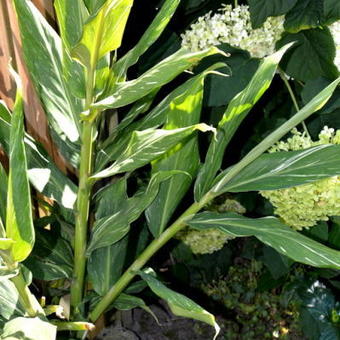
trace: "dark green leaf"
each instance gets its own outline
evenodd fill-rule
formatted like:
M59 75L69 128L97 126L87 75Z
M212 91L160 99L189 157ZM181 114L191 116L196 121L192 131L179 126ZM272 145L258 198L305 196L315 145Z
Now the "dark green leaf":
M195 200L198 200L210 189L217 172L220 168L224 155L225 149L239 126L255 104L261 97L269 87L274 76L277 67L283 55L290 46L285 46L279 51L264 59L250 82L243 91L236 95L229 104L218 126L217 138L212 139L203 165L199 172L195 185Z
M282 61L282 65L286 73L290 76L298 80L306 81L323 76L327 78L333 79L337 77L339 73L333 62L335 57L335 48L332 36L328 28L326 27L321 29L319 28L309 30L305 30L295 34L287 34L278 42L278 46L282 46L290 42L297 42L290 51L287 52Z
M299 0L289 13L285 17L285 22L284 24L285 30L291 33L296 33L302 30L306 30L312 28L320 27L323 14L323 0Z
M53 325L46 321L44 321L37 317L31 318L18 317L11 320L5 324L2 335L2 339L5 340L56 340L57 327Z
M125 82L119 83L110 88L107 93L108 97L94 104L93 107L100 108L118 108L132 103L144 97L154 90L168 83L185 70L193 66L205 57L215 54L219 52L218 48L213 48L198 52L191 52L183 48L167 58L163 60L158 64L146 72L137 79Z
M16 242L12 246L11 251L13 260L20 262L27 258L33 248L35 237L33 222L31 199L27 170L27 164L24 141L24 119L22 94L20 84L20 80L17 80L17 92L11 123L9 153L9 170L6 215L6 236Z
M145 165L158 158L170 149L192 134L194 131L199 130L203 132L215 130L203 123L182 128L167 130L150 128L142 131L137 131L133 132L128 145L125 150L110 167L93 175L92 178L103 178L124 172L132 171Z
M255 191L266 190L274 190L291 187L316 181L320 179L331 177L340 174L340 146L326 144L299 151L279 152L264 154L258 158L235 176L222 190L224 192L228 191L233 192Z
M328 25L336 21L340 20L340 2L337 0L324 0L324 24Z
M51 231L42 229L37 232L36 243L31 255L29 257L24 264L32 271L34 278L46 281L56 280L64 278L72 278L73 258L73 253L70 244L63 239L57 234Z
M35 7L31 1L23 0L14 0L18 16L23 47L24 58L36 90L46 112L51 129L51 134L61 152L72 165L77 165L79 154L79 137L78 116L83 110L81 102L71 95L70 89L66 81L63 73L62 58L62 48L61 39Z
M210 325L215 328L215 333L214 340L215 340L219 333L220 329L218 325L215 320L215 317L190 299L183 295L173 291L167 287L152 275L153 271L149 268L143 272L139 272L139 274L147 283L150 288L156 295L165 300L168 304L170 309L174 315L195 319L206 323Z
M340 252L325 246L303 235L284 224L278 219L274 217L269 217L253 219L232 213L221 214L215 213L202 213L197 215L188 223L191 227L199 230L204 229L215 228L232 236L239 237L243 237L254 236L280 253L291 258L296 261L316 267L340 269Z
M268 17L273 16L277 16L282 15L288 12L297 2L297 0L248 0L251 17L252 27L257 28L261 27Z
M183 172L173 170L175 171L165 171L156 173L152 176L146 189L137 192L133 197L125 199L114 214L100 219L95 222L91 239L87 251L88 256L95 249L111 245L123 238L128 232L130 228L130 224L134 221L138 219L145 209L150 205L157 195L159 189L160 183L169 179L174 175L183 174ZM127 181L123 177L120 181Z
M156 173L160 171L178 170L186 172L186 174L175 176L160 185L159 191L155 199L146 211L146 215L149 227L154 237L158 237L163 231L177 206L187 191L196 175L200 161L198 146L197 136L195 135L179 144L178 144L159 159L156 159L152 164L152 172ZM195 82L180 96L173 100L169 106L167 112L167 120L163 129L170 129L183 127L198 123L200 119L203 97L204 75L210 72L207 70L199 76L195 77ZM221 65L217 64L212 69Z

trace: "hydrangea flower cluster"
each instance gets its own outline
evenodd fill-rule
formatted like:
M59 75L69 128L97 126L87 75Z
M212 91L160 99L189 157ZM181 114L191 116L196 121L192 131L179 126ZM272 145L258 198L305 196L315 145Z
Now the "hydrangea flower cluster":
M229 240L235 238L228 235L217 229L196 230L194 229L188 228L183 231L179 232L176 236L177 239L179 239L192 249L190 250L195 254L210 254L223 248L223 247ZM242 214L246 212L245 208L237 201L232 199L227 198L221 204L210 206L209 209L211 211L216 211L221 213L226 212L236 212Z
M340 72L340 20L339 20L329 26L329 28L332 34L336 47L336 56L334 62Z
M281 36L284 30L283 25L283 16L277 17L269 17L260 29L252 29L250 18L249 6L241 5L234 8L230 5L224 5L217 13L213 14L210 12L198 19L185 33L181 35L182 41L182 46L194 51L202 50L209 47L218 45L222 43L227 43L234 47L237 47L249 51L251 56L260 58L272 54L275 50L275 43Z
M275 209L275 213L282 218L285 223L295 229L299 230L313 226L319 221L327 221L330 216L335 216L340 215L340 176L333 177L324 179L311 183L285 189L265 191L260 191L260 194L271 202ZM300 150L322 144L340 144L340 130L335 131L334 129L325 126L319 135L318 141L313 141L309 136L294 129L292 132L292 137L288 138L286 142L280 141L269 150L269 152L287 151Z

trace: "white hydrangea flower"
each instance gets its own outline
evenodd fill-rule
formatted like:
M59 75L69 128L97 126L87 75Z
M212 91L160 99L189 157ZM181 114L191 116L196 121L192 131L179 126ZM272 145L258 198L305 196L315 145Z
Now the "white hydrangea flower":
M336 56L334 62L340 72L340 20L339 20L329 26L331 32L336 46Z
M275 209L275 213L282 218L285 223L294 228L299 230L313 226L319 221L327 221L330 216L340 216L340 176L333 177L324 179L311 183L285 189L265 191L260 191L260 194L271 202ZM292 132L292 137L288 138L286 142L280 141L268 151L271 152L301 150L314 146L322 144L340 144L340 130L336 131L332 128L325 126L318 136L318 140L314 141L304 133L299 132L296 128Z
M182 46L188 48L193 51L197 51L223 43L227 43L233 46L249 51L251 56L260 58L272 54L275 50L275 44L280 38L284 30L283 26L284 16L276 17L269 17L260 29L252 29L250 17L249 6L243 5L238 6L233 9L231 5L224 5L217 13L213 14L210 12L204 16L199 18L185 33L181 35L182 41Z

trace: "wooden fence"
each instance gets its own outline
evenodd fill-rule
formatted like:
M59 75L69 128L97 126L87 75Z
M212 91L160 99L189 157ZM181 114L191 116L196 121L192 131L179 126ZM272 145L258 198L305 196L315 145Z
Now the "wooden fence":
M0 0L0 99L4 100L10 110L13 106L15 95L15 85L8 71L8 65L10 61L19 74L23 82L24 102L26 125L27 131L37 140L42 143L50 155L61 170L65 172L67 171L66 163L58 151L53 144L48 131L47 123L45 114L31 82L23 60L20 35L15 11L14 10L12 0ZM53 26L55 17L52 0L31 0Z

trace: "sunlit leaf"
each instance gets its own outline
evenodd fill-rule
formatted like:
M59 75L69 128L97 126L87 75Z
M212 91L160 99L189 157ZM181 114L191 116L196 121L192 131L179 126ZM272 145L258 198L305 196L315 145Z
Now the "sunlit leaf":
M296 261L316 267L332 268L336 269L340 269L340 251L334 250L303 235L287 226L278 219L274 217L269 217L253 219L232 213L219 214L206 212L196 215L188 224L193 228L200 230L204 229L215 228L232 236L239 237L243 237L254 236L280 253L291 258Z
M107 0L100 10L88 19L83 28L83 33L79 42L75 47L72 52L73 57L77 58L84 65L93 67L93 60L96 62L108 53L115 50L120 47L125 27L133 2L133 0Z
M6 236L16 242L12 246L11 251L13 260L19 262L24 260L30 253L34 245L35 235L33 223L32 209L30 191L27 170L27 163L24 143L23 104L22 94L19 79L17 82L17 92L11 123L9 153L9 169L6 216Z
M169 130L157 129L152 129L152 128L141 131L137 131L133 132L128 145L123 153L116 159L115 163L108 168L93 175L92 178L105 178L123 172L132 171L145 165L161 156L170 149L197 130L204 132L215 130L203 123L182 128Z
M265 58L260 65L250 82L245 89L234 97L229 104L221 120L218 125L217 137L211 141L204 163L198 175L195 185L195 200L199 200L211 187L213 181L217 173L221 166L225 150L240 124L246 117L252 108L262 96L269 87L274 76L277 67L283 55L291 45L287 45L279 51Z
M215 320L215 317L190 299L185 296L174 291L168 288L162 283L158 280L152 275L153 271L150 269L138 273L147 283L151 290L158 296L163 299L167 302L169 307L173 314L178 316L195 319L206 323L210 325L215 328L215 333L214 340L215 340L219 333L220 329L218 325Z

